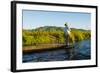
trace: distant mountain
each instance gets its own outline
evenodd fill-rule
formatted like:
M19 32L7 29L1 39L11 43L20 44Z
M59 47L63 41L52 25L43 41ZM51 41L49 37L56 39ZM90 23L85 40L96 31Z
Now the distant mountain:
M90 32L90 30L80 29L75 28L71 28L71 30L76 30L77 32L77 30L81 31L85 31L86 33L86 31Z
M45 27L41 27L34 29L31 30L33 31L64 31L64 28L66 27L62 27L52 26L43 26ZM81 29L71 28L71 30L73 30L78 31L76 30L85 31L91 31L89 30Z
M64 27L60 27L52 26L43 26L45 27L41 27L34 29L32 30L34 31L63 31L64 29Z

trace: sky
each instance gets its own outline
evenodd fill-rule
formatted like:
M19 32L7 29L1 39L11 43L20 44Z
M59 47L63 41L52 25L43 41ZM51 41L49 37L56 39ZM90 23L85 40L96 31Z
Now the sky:
M60 12L56 11L58 12L54 11L41 11L27 10L23 10L23 15L22 13L23 20L22 18L23 25L23 29L34 29L39 27L48 26L53 26L64 27L64 25L67 21L69 27L71 28L75 28L82 29L90 30L91 26L91 14L89 13L84 13L80 12L82 13L76 12Z

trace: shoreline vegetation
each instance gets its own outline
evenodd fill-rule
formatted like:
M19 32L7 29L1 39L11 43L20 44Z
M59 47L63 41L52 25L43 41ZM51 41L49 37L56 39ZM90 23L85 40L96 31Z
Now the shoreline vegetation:
M36 52L39 52L51 50L62 49L60 48L67 49L72 48L74 46L66 47L66 44L41 44L43 45L31 46L23 46L23 52L24 54Z
M66 44L65 37L66 39L64 32L64 27L49 26L43 26L45 27L41 27L34 29L29 30L27 29L28 30L24 29L22 31L22 39L23 45L22 43L23 47L23 52L27 52L39 50L46 49L52 49L64 47L66 46ZM91 39L91 31L89 30L79 29L71 28L71 39L69 36L69 41L71 45L74 41L74 43L79 42L85 40Z

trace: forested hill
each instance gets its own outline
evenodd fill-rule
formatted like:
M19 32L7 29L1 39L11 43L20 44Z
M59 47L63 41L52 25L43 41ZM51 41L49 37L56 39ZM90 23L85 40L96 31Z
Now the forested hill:
M64 28L66 27L62 27L52 26L43 26L45 27L40 27L33 29L29 30L30 31L64 31ZM71 28L71 30L73 30L78 31L76 30L81 31L87 32L85 31L88 31L89 33L90 30L81 29ZM26 30L25 28L24 30ZM27 31L28 31L28 30L27 30Z
M52 26L43 26L45 27L40 27L32 30L36 31L63 31L64 27L60 27Z

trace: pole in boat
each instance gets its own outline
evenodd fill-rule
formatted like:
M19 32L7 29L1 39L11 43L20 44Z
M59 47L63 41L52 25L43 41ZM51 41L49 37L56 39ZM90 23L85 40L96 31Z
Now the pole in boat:
M71 31L70 28L68 27L68 23L65 23L64 33L65 35L65 40L67 47L71 44L69 42L70 32Z

